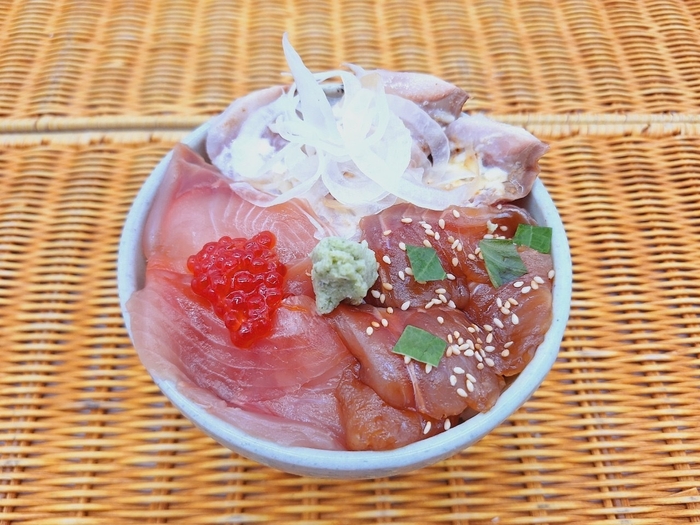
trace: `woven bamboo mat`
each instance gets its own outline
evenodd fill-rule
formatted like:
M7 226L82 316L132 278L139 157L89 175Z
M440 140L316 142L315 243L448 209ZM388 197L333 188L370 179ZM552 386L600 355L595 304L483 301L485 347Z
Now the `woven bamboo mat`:
M229 523L444 523L466 525L577 523L631 525L700 522L700 155L700 2L663 0L449 0L439 1L183 0L0 0L0 524ZM474 447L433 467L388 479L348 482L297 477L266 468L223 449L180 416L157 390L134 354L119 314L115 275L117 243L125 215L142 182L161 157L192 128L248 90L279 82L283 64L279 37L285 29L312 69L333 68L342 62L432 72L455 82L473 94L468 109L489 111L506 122L523 125L551 144L541 174L561 213L569 235L575 271L573 311L558 360L544 384L524 407Z

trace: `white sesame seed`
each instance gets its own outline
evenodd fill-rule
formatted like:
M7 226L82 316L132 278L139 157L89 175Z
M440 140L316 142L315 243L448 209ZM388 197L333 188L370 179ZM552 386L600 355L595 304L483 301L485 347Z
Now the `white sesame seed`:
M479 352L475 352L474 355L477 359L477 361L482 362L483 360L483 358Z
M497 349L493 346L489 345L484 348L484 349L487 353L491 353L495 351Z
M400 308L404 311L408 309L410 306L410 301L408 300L402 304Z
M464 398L468 397L468 396L467 392L463 389L462 388L458 388L456 392L460 397Z
M387 307L386 311L388 314L392 314L394 310L393 307Z
M442 303L447 303L447 299L445 295L443 294L439 294L439 298Z
M540 284L544 284L544 282L543 278L539 276L535 276L533 279L536 283Z
M475 383L477 382L476 378L472 375L468 373L466 375L466 379L473 383Z
M432 247L432 246L429 240L424 238L423 243L424 246L429 248Z
M465 342L464 338L460 337L459 337L457 341L459 345L461 345L465 344Z
M431 429L431 423L432 422L428 421L425 426L423 430L423 433L424 435L429 433Z
M409 217L403 217L401 220L401 222L405 224L409 224L413 222L413 219Z
M501 353L501 356L504 357L508 357L510 355L510 351L508 349L504 349Z
M382 282L382 286L385 290L389 291L393 290L393 285L389 284L391 283L384 282L383 284Z
M373 297L378 299L380 295L380 292L377 290L373 290L372 289L371 294Z
M389 256L388 255L384 255L382 258L383 262L390 265L391 264L391 260Z
M484 360L486 364L486 365L490 367L493 367L495 364L494 360L488 357Z
M470 260L474 261L478 258L472 253L469 253L467 256Z
M484 364L480 362L480 363L477 364L477 369L479 370L483 370L484 366Z
M494 239L494 235L492 234L485 234L483 237L483 239Z
M449 343L453 343L454 341L453 335L452 334L448 334L447 337L447 339Z
M457 238L456 240L453 241L451 245L451 249L456 249L460 242Z
M484 253L479 252L478 257L480 257L478 258L482 260L484 259L483 254Z
M372 321L371 323L372 327L377 328L380 326L379 322L375 321Z
M501 225L499 228L500 230L505 232L506 231L508 230L508 227L504 225Z
M454 330L453 333L453 334L455 338L459 338L461 334L460 333L458 330Z
M492 326L488 324L484 324L484 327L483 327L487 332L491 332L493 331L493 327Z
M502 204L499 204L496 206L498 210L501 210L502 208Z
M392 232L392 230L388 229L383 232L383 235L386 236L390 235Z
M447 303L450 308L456 309L456 305L453 300L449 300L449 302Z
M434 292L436 294L444 294L446 293L446 289L444 288L437 288L439 289L435 289Z
M444 430L446 431L450 429L451 427L451 422L448 418L444 423Z
M508 301L510 303L514 306L517 306L519 303L513 298L509 298Z
M457 377L454 375L450 375L449 381L452 386L455 386L457 381Z
M456 278L453 274L449 273L447 273L446 276L447 279L450 280L455 280Z
M496 300L496 303L499 308L501 308L503 305L503 303L500 297L499 296Z
M371 326L366 328L366 333L369 337L370 336L373 334L373 329Z
M514 325L520 324L519 323L519 319L518 317L514 312L511 317L511 320Z
M405 281L406 276L403 270L400 270L398 273L399 278L403 281L404 279Z
M460 216L460 212L455 209L452 210L453 215L455 218L459 218Z
M433 237L435 237L436 233L431 229L427 229L425 232L426 235Z
M498 328L504 328L504 324L503 323L500 319L494 317L493 322Z
M399 242L399 247L402 251L406 251L406 244L403 242Z
M405 354L404 359L405 364L410 364L411 362L411 357Z
M465 372L465 370L463 368L459 367L454 367L453 370L454 373L457 374L464 374Z
M449 235L447 239L447 240L449 243L453 243L455 240L455 238L451 235Z
M537 290L539 288L539 284L534 280L531 281L531 286L533 290Z
M500 310L504 315L508 315L510 313L510 309L506 307L501 307Z
M435 240L438 241L440 240L440 236L439 232L435 232L434 235Z
M442 316L438 316L437 318L437 322L440 324L443 324L444 322L444 318Z
M425 229L432 229L431 225L425 221L423 220L422 220L418 223Z
M453 353L452 348L451 346L448 346L445 352L445 355L448 357L450 357L452 354Z
M458 246L457 245L457 250L458 252L462 252L463 250L463 245L461 241L460 242Z
M464 354L465 356L470 357L474 356L475 354L473 349L467 349Z
M388 320L383 318L381 321L381 325L385 327L389 326L388 325Z
M473 326L469 326L468 328L467 326L467 330L471 333L475 333L476 331L476 330Z
M440 218L438 222L439 227L442 229L446 228L445 227L445 220L442 218Z
M386 298L385 294L381 293L379 299L380 303L383 305L386 299Z
M504 348L509 348L515 343L512 341L508 341L508 342L504 344Z
M453 266L458 266L459 262L457 257L453 257L451 261L451 262Z
M481 252L481 250L479 246L477 246L474 251L474 254L477 255Z
M404 270L405 274L411 276L413 275L413 271L410 267L406 267Z
M428 374L432 371L432 365L428 363L426 363L425 366L425 373Z
M555 269L554 271L553 269L548 272L548 277L550 280L554 278L555 274Z
M530 292L531 291L531 287L530 286L526 286L521 289L521 293L526 294Z
M523 286L524 282L522 281L517 281L513 283L513 285L515 288L519 288Z
M474 386L472 382L468 380L467 379L466 384L467 389L470 393L473 392L474 392Z
M486 337L486 343L491 343L493 340L493 333L491 332L492 333L488 333Z
M434 304L432 299L431 301L430 301L424 305L424 307L426 310L431 308Z

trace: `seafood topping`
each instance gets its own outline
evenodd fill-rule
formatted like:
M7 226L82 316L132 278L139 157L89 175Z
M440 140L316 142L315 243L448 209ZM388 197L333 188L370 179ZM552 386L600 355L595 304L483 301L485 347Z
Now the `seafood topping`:
M282 300L282 282L287 269L279 261L273 249L276 241L275 237L270 231L263 231L251 239L223 237L217 242L208 243L195 255L189 257L187 263L188 270L194 274L191 283L192 290L209 301L230 332L232 342L239 346L248 346L256 339L269 335L272 327L272 316Z

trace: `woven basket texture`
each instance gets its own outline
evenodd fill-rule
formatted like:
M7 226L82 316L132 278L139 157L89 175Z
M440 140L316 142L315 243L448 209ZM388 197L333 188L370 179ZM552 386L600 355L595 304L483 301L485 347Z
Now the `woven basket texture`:
M700 522L700 110L700 2L663 0L301 1L253 0L0 0L0 524L261 523L336 524L392 523L482 525L575 524L658 525ZM246 91L284 81L280 38L285 29L311 69L335 68L345 60L366 66L427 71L453 81L472 93L466 109L488 111L503 121L525 126L552 146L542 163L542 178L562 215L571 245L575 277L572 313L557 363L531 400L481 442L448 460L407 475L367 481L332 481L287 475L231 453L193 427L162 396L138 360L124 328L116 293L116 254L122 223L142 182L164 154L190 130Z

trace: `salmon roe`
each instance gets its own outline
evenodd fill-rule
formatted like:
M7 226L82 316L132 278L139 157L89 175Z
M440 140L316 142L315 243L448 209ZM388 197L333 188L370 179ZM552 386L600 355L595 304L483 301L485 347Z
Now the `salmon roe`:
M198 253L188 258L187 267L192 274L191 287L194 293L208 300L212 305L217 316L223 321L229 332L234 345L245 348L271 332L273 316L283 297L283 280L287 268L279 261L276 253L273 249L276 243L276 237L269 231L263 231L250 239L223 237L216 242L207 243Z

